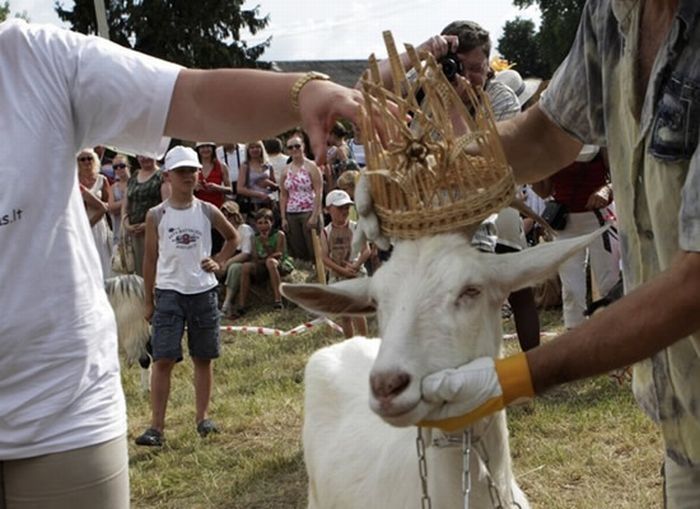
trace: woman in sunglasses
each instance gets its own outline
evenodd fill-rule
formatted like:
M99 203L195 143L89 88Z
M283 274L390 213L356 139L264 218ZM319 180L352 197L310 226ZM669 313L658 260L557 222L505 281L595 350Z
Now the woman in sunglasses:
M108 206L110 215L112 220L113 238L113 244L116 245L120 239L122 214L121 216L122 201L127 191L127 183L130 177L130 165L127 156L118 153L112 160L112 168L114 176L114 183L110 186Z
M295 135L287 141L287 150L291 157L290 163L284 168L280 181L280 210L283 229L287 232L290 251L295 258L311 261L315 259L311 231L320 228L321 203L323 186L323 181L321 173L315 163L304 156L304 143L301 135Z
M77 158L79 184L92 230L93 237L97 248L104 278L111 277L112 234L106 217L110 188L107 178L99 172L100 168L99 159L93 149L82 149Z

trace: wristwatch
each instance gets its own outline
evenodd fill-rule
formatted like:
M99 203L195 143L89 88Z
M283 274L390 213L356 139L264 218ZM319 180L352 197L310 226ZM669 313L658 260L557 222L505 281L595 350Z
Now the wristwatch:
M303 87L312 80L330 80L330 76L315 71L311 71L298 78L290 90L290 98L293 110L294 112L299 112L299 95Z

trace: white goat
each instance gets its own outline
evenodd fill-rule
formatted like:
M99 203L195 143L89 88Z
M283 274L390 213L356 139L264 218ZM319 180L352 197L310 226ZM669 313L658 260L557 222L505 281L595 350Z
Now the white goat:
M377 311L381 340L356 337L315 352L307 364L305 377L305 415L303 433L304 455L309 478L309 508L381 509L420 507L422 492L417 459L415 425L434 408L421 398L420 382L425 375L483 356L500 357L502 344L501 304L511 291L526 287L556 271L559 264L594 239L598 232L585 237L545 244L519 253L496 255L477 252L464 235L448 234L397 243L390 259L372 278L354 279L331 285L282 285L283 294L309 310L330 314L365 314ZM509 507L530 507L512 474L505 411L477 422L472 428L470 505L474 508ZM439 448L431 445L432 438L445 436L440 432L425 431L428 489L434 509L461 507L462 452L460 447Z
M144 317L144 290L143 279L137 275L123 275L105 279L105 289L110 303L114 311L117 325L119 350L123 353L127 368L138 362L141 367L141 388L146 393L150 387L150 358L146 349L147 344L150 338L150 326Z

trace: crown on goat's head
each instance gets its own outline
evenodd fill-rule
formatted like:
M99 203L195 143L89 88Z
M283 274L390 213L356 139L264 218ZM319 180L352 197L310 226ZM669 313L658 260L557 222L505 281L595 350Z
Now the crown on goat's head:
M439 63L429 54L419 55L411 45L405 45L413 67L407 75L404 70L390 32L384 32L391 67L393 90L382 87L377 60L372 54L369 68L362 80L364 103L361 117L360 132L365 148L366 163L365 176L369 180L374 209L379 219L382 232L389 237L412 238L450 231L477 224L494 212L508 205L513 199L515 184L500 143L489 101L485 93L470 86L464 87L468 105L464 103L445 76ZM390 103L398 106L398 115L391 113Z

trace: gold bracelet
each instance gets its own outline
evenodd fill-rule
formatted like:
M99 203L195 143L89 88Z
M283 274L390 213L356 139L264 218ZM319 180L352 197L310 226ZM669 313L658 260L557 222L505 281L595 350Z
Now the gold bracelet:
M293 112L299 112L299 95L303 87L312 80L330 80L329 76L325 74L313 71L311 71L298 78L293 85L290 91L290 96Z

